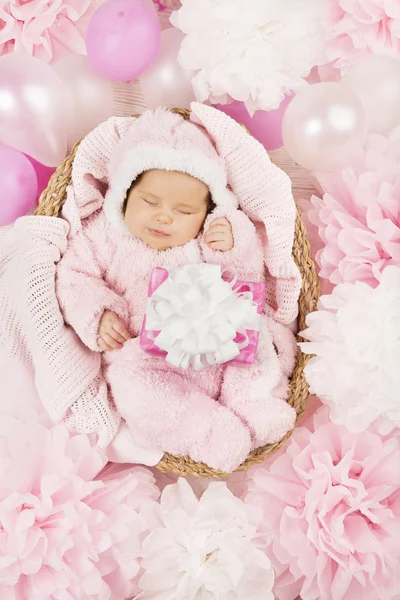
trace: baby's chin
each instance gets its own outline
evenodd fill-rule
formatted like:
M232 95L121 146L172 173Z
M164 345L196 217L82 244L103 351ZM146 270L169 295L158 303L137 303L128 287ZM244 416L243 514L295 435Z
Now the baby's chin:
M177 240L171 236L159 237L148 235L140 239L145 243L151 248L158 251L165 251L174 248L184 246L192 240Z
M157 235L155 231L146 227L138 230L135 228L129 228L131 235L142 241L144 243L151 248L158 251L163 251L178 247L184 246L194 239L193 237L183 238L181 236L171 235Z

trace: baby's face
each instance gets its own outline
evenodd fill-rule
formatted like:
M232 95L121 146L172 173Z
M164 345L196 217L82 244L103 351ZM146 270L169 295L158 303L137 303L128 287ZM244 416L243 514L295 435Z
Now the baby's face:
M207 214L209 189L205 184L189 175L180 172L161 170L151 170L144 173L137 184L132 188L128 196L125 217L126 224L131 234L145 242L149 246L157 250L161 250L184 245L198 236Z

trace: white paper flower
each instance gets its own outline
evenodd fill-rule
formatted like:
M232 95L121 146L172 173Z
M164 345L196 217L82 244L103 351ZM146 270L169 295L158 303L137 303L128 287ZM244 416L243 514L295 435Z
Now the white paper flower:
M375 289L362 282L338 285L331 294L321 298L319 311L307 316L308 329L301 335L310 342L300 344L304 353L315 354L304 371L312 392L317 394L331 409L331 417L334 422L345 425L352 432L360 432L375 422L383 435L400 426L400 267L388 266L382 274L380 283Z
M143 541L143 559L140 565L145 572L138 585L143 591L137 598L164 600L252 600L273 600L272 588L274 577L270 562L264 553L257 533L261 518L261 509L245 504L230 492L225 483L213 482L198 500L189 484L182 478L176 484L168 485L163 491L159 505L155 503L147 506L148 514L144 513L151 534Z
M183 68L198 71L192 81L197 99L201 101L209 100L213 103L225 103L232 99L244 101L250 113L258 109L267 110L277 108L286 93L300 88L313 66L323 62L322 30L320 23L326 7L326 0L183 0L182 7L171 15L171 23L186 34L177 59Z

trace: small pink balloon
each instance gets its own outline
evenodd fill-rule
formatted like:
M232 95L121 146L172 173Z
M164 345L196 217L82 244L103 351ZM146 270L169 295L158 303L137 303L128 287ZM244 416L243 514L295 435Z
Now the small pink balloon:
M34 168L28 158L18 151L3 144L0 144L0 226L5 226L11 224L18 218L25 215L34 205L37 192L37 177Z
M328 82L308 86L299 91L288 107L284 116L282 124L282 135L285 147L293 159L300 165L310 170L330 171L341 167L352 158L365 142L367 133L367 124L365 110L360 100L355 94L340 83Z
M160 51L151 66L142 75L140 79L141 88L146 105L150 108L155 108L158 106L163 106L168 108L179 107L188 107L195 97L191 81L195 74L195 72L183 69L178 63L177 58L181 43L185 36L183 32L175 28L169 28L161 32L161 40Z
M69 90L70 104L67 122L67 145L69 150L78 141L84 137L98 125L113 114L113 90L112 83L98 74L92 67L87 56L79 55L67 55L52 64L54 69Z
M280 105L277 109L269 111L256 111L252 118L243 102L235 101L226 105L216 105L217 108L231 117L236 121L244 125L255 138L268 150L273 150L279 148L283 145L282 134L282 119L289 104L295 95L292 94L285 97Z
M61 80L50 66L37 58L17 53L10 53L0 58L0 141L34 158L47 166L56 166L64 159L66 152L66 133L64 119L68 103L68 94Z
M87 30L86 41L87 54L94 69L104 77L111 80L128 82L140 76L150 65L156 56L160 45L160 22L154 10L147 4L140 0L109 0L99 7L92 17Z
M37 179L37 192L35 200L36 204L37 204L41 194L47 187L51 176L57 169L53 167L48 167L40 163L31 157L27 156L28 159L31 163L35 170L36 175Z

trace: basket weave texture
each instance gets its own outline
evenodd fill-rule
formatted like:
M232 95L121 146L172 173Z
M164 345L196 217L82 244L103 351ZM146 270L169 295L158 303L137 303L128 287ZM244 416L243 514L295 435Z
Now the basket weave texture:
M305 330L305 317L311 312L316 310L320 293L319 282L309 243L305 226L297 208L297 215L293 251L293 256L302 276L302 288L299 298L299 308L298 325L299 331ZM61 210L66 198L66 187L71 184L71 175L73 162L79 143L77 143L70 153L57 169L51 178L47 187L41 195L38 207L35 214L41 216L47 216L60 217ZM202 463L198 463L186 456L174 456L166 453L156 467L162 472L172 472L181 476L214 477L224 477L226 473L213 469ZM295 368L291 378L288 402L297 412L296 424L305 412L309 390L304 374L304 369L310 358L298 349ZM245 471L253 465L262 462L272 453L280 448L291 435L291 430L281 440L276 443L261 447L252 451L244 462L238 467L237 471ZM177 108L172 111L180 114L187 120L190 116L189 110ZM304 340L298 336L298 341Z

